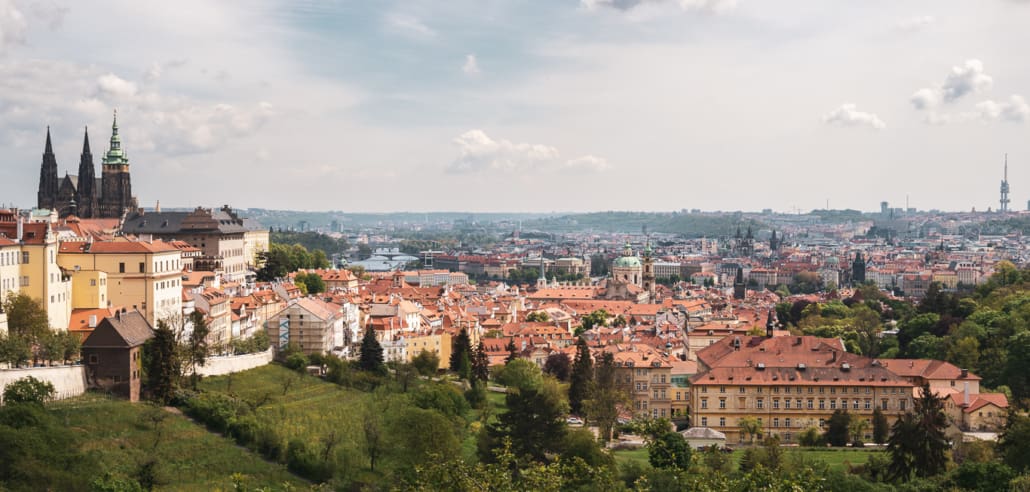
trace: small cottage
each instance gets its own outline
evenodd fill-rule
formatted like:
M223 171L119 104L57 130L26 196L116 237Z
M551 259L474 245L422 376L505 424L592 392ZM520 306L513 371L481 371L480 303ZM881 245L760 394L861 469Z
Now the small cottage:
M153 336L153 329L142 314L135 311L126 313L124 310L102 320L83 342L81 352L86 368L87 383L91 386L125 397L134 402L139 400L141 387L142 345Z

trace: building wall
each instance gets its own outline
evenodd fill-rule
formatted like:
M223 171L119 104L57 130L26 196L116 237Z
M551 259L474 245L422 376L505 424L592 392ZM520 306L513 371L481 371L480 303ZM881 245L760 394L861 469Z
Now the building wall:
M43 381L47 381L54 385L56 399L64 399L83 394L86 388L86 383L84 367L80 366L41 367L26 369L12 369L0 370L0 401L2 401L3 390L9 384L20 379L30 376Z
M7 296L11 293L18 293L20 288L19 284L21 248L17 245L6 246L0 247L0 303L6 300Z
M71 271L72 285L72 309L98 309L105 308L110 306L107 290L107 276L105 272L89 270Z
M86 366L86 377L89 384L129 399L131 401L139 401L141 381L140 376L142 364L140 347L128 348L91 348L83 347L82 352L83 360Z
M842 401L846 401L848 413L871 422L866 431L870 436L872 432L871 419L874 408L879 405L891 424L905 410L911 411L913 407L911 386L878 387L874 386L812 386L790 385L776 386L712 385L704 383L694 383L691 394L692 426L707 427L723 432L727 437L727 443L739 443L746 439L739 427L740 418L750 416L760 418L764 435L777 435L785 442L796 442L798 435L808 427L818 427L825 431L825 423L836 409L841 409ZM886 399L886 409L882 406Z
M256 269L257 259L258 253L269 251L270 237L269 231L265 229L247 231L244 235L244 258L247 268Z
M63 253L58 256L58 263L67 270L92 271L104 272L107 276L107 296L111 305L140 310L145 316L148 322L155 326L158 320L178 315L182 312L181 253L177 250L165 252L148 253Z
M632 411L637 415L646 415L658 418L667 418L671 417L673 390L671 386L671 369L667 367L617 367L616 372L616 378L617 386L627 392L630 396L632 401Z
M247 370L266 365L272 361L274 356L274 349L270 347L267 351L257 353L240 355L208 357L204 365L196 368L196 373L205 376L212 376L223 375Z
M57 259L57 241L51 242L49 238L47 244L41 245L22 245L22 260L20 266L21 282L21 292L41 301L47 312L51 328L57 330L65 330L69 326L71 311L72 283L70 277L65 277L58 266Z

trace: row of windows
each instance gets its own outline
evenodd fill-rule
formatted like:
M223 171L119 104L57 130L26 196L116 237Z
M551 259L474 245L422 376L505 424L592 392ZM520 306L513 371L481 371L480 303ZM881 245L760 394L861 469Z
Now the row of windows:
M823 386L817 387L818 388L809 386L805 392L802 386L793 387L794 393L799 394L806 392L810 394L816 393L823 394L827 393L827 387ZM872 387L850 387L850 393L857 394L872 394ZM839 389L840 394L849 394L849 386L835 387L837 386L829 386L829 394L837 394ZM904 393L906 388L896 387L890 387L884 389L883 393L895 394ZM783 386L782 392L789 395L792 391L792 386ZM779 394L782 388L778 386L773 386L770 391L774 394ZM746 393L748 386L741 386L737 388L739 393ZM763 393L766 389L761 386L754 387L756 393ZM727 393L727 386L719 386L719 393L723 394ZM708 393L708 386L700 386L700 393ZM732 391L732 386L729 390Z
M6 251L0 254L0 266L10 266L14 265L19 264L18 260L19 258L18 251L11 250L13 251ZM23 251L21 255L22 261L19 263L28 263L29 252Z
M795 399L793 405L794 409L805 409L812 410L816 408L816 403L819 410L827 410L827 400L829 403L829 410L838 410L838 399L832 399L826 400L821 398L817 401L809 398L804 404L802 399ZM857 399L852 400L851 409L856 410L872 410L872 399L866 398L861 401ZM904 411L907 407L907 399L898 399L896 409ZM765 409L765 403L764 398L756 398L755 403L755 409ZM771 402L771 408L778 411L781 407L781 400L775 397ZM879 407L883 410L890 410L889 399L881 399ZM792 399L782 399L782 409L792 409ZM848 399L841 398L839 409L848 409ZM708 399L703 397L700 402L701 409L708 409ZM720 398L718 408L727 409L725 398ZM741 398L740 408L745 408L744 398Z

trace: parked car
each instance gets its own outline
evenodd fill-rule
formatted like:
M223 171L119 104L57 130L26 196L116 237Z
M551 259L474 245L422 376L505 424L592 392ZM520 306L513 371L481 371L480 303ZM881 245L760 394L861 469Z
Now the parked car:
M585 423L584 422L581 418L573 416L569 416L567 419L567 423L569 424L576 425L582 425Z

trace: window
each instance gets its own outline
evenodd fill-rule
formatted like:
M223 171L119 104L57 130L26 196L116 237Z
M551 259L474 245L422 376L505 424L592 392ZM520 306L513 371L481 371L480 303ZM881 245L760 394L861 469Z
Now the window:
M125 273L125 264L126 263L123 262L119 263L119 273Z
M906 410L906 406L907 400L903 399L902 398L899 402L899 409L902 411Z
M774 428L778 428L779 426L779 418L773 418L773 426Z
M830 409L832 410L837 409L837 400L835 399L831 399L830 402Z
M719 408L721 409L725 409L726 407L726 400L723 398L719 400Z
M720 417L719 420L719 426L721 427L725 427L726 423L725 419L724 417Z
M139 271L140 273L144 273L145 271L145 264L144 262L140 262L139 265Z
M707 409L708 407L708 403L707 399L701 399L701 408L703 409Z
M819 393L822 394L826 393L825 392L825 387L820 387L819 389Z
M95 287L97 284L96 279L90 279L90 285L91 287Z
M797 410L802 408L802 401L801 399L796 399L798 400L795 400Z
M871 408L871 400L869 399L865 399L864 402L864 409L866 410L870 410Z
M855 410L858 410L859 408L859 400L855 399L856 400L853 400L852 408Z
M756 392L760 394L763 393L763 387L759 387L761 386L757 387Z
M701 417L701 426L703 427L707 427L707 417Z
M763 409L764 407L764 402L762 398L758 398L756 401L756 408L759 409Z
M707 388L706 386L702 386L701 389L701 393L707 393Z
M784 422L786 428L787 427L791 427L791 420L790 418L786 418Z
M22 264L26 264L29 263L29 252L27 251L23 251L22 254Z
M818 409L823 410L825 409L825 400L821 399L818 402Z
M721 386L720 389L720 393L726 393L726 388L725 386Z
M881 410L887 410L888 408L888 400L886 399L882 399L881 402Z
M739 387L739 393L744 393L746 392L746 388L743 386Z
M807 401L807 409L812 410L814 407L814 400L810 399L808 400Z
M831 387L830 390L830 394L836 394L836 389L835 387Z
M789 399L785 399L784 402L784 409L790 409L791 407L791 402Z
M88 363L92 365L98 364L99 359L97 354L90 354L88 359Z

